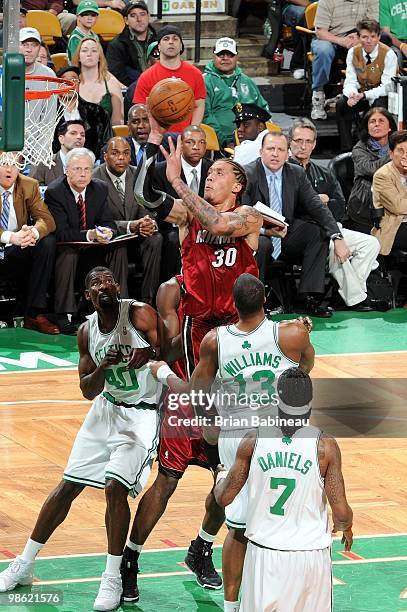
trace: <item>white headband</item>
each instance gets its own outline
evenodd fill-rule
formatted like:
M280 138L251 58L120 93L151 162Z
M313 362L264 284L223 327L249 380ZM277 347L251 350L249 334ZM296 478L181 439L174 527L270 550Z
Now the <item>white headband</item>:
M303 406L291 406L284 403L280 396L279 399L279 406L280 410L286 414L293 416L301 416L307 413L311 408L311 401Z

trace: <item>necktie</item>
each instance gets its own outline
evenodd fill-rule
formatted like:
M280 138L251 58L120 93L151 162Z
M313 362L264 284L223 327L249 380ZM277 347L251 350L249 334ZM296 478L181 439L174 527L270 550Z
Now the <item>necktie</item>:
M371 57L367 52L366 55L366 65L368 65L372 63L372 61Z
M121 180L118 177L115 182L116 189L122 201L124 203L125 193L123 189Z
M79 219L79 223L81 231L86 229L86 207L85 203L81 194L80 193L77 199L77 204Z
M197 173L197 171L194 167L192 170L192 179L189 186L191 190L198 194L199 191L199 183Z
M276 178L273 174L269 176L269 185L270 207L271 209L280 214L281 214L282 210L282 206L276 183ZM281 239L277 237L272 237L273 249L273 257L276 261L281 253Z
M4 190L3 197L2 195L3 201L2 210L0 218L0 228L4 230L8 230L8 224L10 212L10 204L9 200L10 192ZM0 246L0 259L4 259L4 246Z
M136 166L138 166L140 161L142 158L144 150L145 145L140 145L136 157Z

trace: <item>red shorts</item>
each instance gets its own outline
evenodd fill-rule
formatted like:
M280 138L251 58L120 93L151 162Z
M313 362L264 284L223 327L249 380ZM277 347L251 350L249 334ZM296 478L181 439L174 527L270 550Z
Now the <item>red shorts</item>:
M191 425L182 421L194 418L194 412L190 406L180 406L175 410L170 410L168 406L167 398L165 398L163 404L163 416L161 424L158 459L160 472L169 475L178 479L181 478L188 465L198 465L207 469L210 469L204 449L204 441L202 437L202 431L200 427Z

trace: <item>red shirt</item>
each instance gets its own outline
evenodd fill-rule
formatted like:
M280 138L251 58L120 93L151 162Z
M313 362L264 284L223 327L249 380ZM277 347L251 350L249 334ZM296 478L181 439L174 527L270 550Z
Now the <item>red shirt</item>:
M181 245L182 267L184 282L186 293L182 299L184 314L195 318L220 324L227 322L236 317L236 313L232 293L234 282L243 273L250 273L258 277L258 270L253 251L244 237L214 236L207 230L203 228L195 218L191 222L188 233Z
M186 61L182 61L179 69L169 69L163 66L158 62L143 72L138 79L133 99L133 103L139 103L146 104L146 100L153 86L160 81L166 78L176 77L181 79L191 87L194 94L195 100L206 98L206 90L202 74L199 69ZM176 132L181 133L185 127L191 124L192 114L190 117L181 122L171 126L171 132Z

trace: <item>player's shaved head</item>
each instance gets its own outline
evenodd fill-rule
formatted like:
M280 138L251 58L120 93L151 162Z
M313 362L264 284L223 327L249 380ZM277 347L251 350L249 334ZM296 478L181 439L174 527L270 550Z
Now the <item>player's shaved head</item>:
M253 315L260 312L263 309L265 300L265 289L263 283L258 278L251 274L247 273L242 273L235 282L233 289L233 296L236 308L239 314L243 316Z

